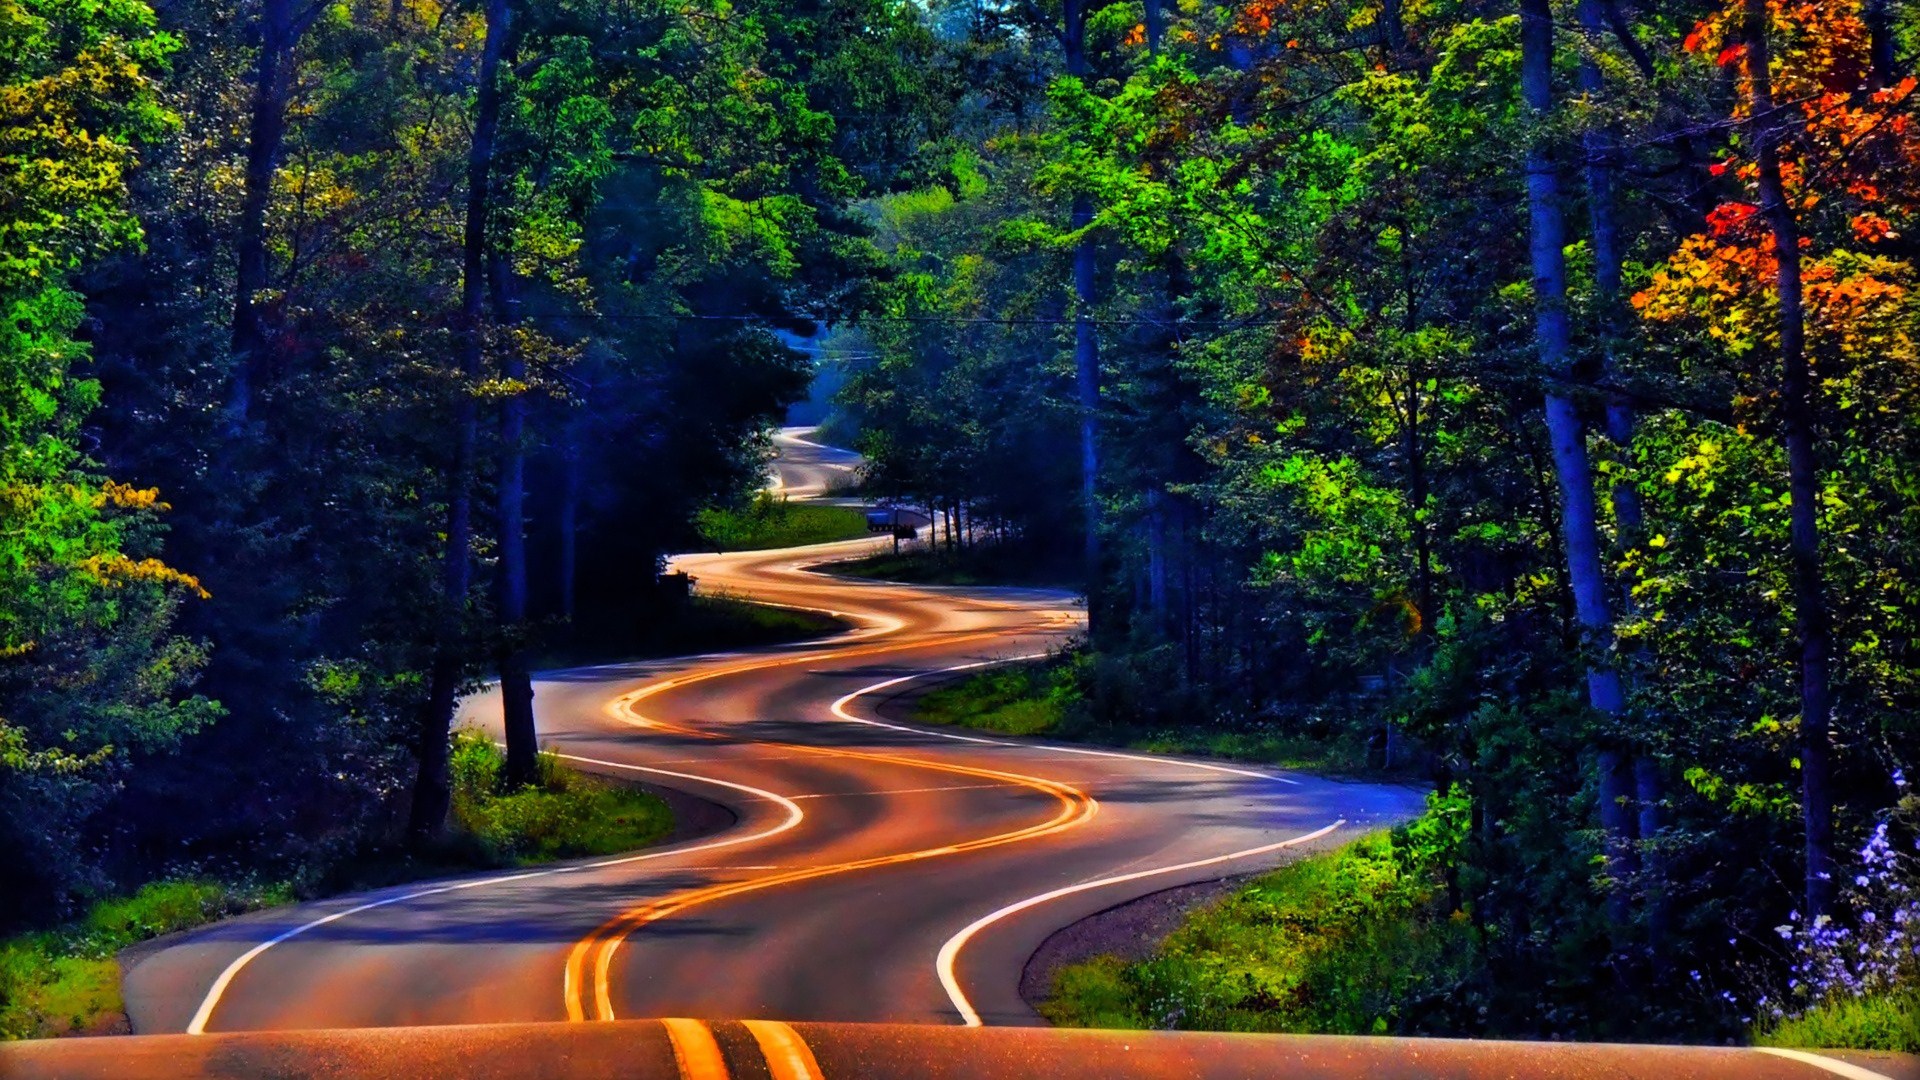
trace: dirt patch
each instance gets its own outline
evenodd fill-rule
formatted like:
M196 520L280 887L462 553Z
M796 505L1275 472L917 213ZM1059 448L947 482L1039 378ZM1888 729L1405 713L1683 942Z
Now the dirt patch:
M1023 971L1020 986L1021 999L1036 1010L1050 996L1054 980L1060 968L1104 955L1114 955L1131 962L1147 959L1179 927L1189 912L1238 889L1255 874L1244 874L1174 887L1144 896L1091 915L1050 935L1029 959Z

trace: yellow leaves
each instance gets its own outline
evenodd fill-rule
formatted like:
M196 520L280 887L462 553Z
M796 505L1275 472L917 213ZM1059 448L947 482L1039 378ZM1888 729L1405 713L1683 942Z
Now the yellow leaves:
M197 578L174 569L159 560L150 558L136 560L119 553L90 556L82 565L82 569L101 585L112 587L123 587L129 584L140 583L180 587L204 600L211 599L211 594L204 589Z
M159 490L155 488L140 489L108 479L100 491L94 494L92 501L94 508L103 509L108 507L138 511L156 511L163 512L171 509L170 505L159 500Z

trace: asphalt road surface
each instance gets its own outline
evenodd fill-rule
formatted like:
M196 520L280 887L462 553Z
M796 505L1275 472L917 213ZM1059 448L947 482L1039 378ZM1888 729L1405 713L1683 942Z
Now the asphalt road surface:
M831 640L749 652L548 672L535 680L542 743L580 768L674 789L728 808L736 821L711 835L623 856L409 885L265 912L220 924L149 953L126 973L124 999L138 1035L407 1027L408 1031L110 1041L0 1050L0 1075L486 1075L499 1061L520 1062L508 1075L724 1076L1403 1075L1912 1076L1907 1059L1797 1061L1756 1052L1634 1050L1554 1057L1537 1047L1405 1040L1271 1040L959 1031L955 1025L1030 1028L1041 1022L1017 993L1023 965L1051 932L1105 908L1167 887L1265 867L1413 816L1420 792L1233 765L1005 740L902 724L887 702L956 672L1056 649L1082 627L1084 613L1074 595L1038 589L956 589L841 580L811 568L888 542L863 540L806 549L680 557L700 588L839 614L852 628ZM779 486L794 498L818 495L855 459L787 432L780 441ZM620 1021L688 1017L668 1024L422 1030L421 1026ZM463 702L464 722L494 730L499 704L490 691Z
M672 787L730 808L738 822L709 838L623 857L403 887L267 912L214 927L146 957L128 972L124 993L136 1033L260 1030L661 1017L922 1023L1038 1024L1017 991L1023 964L1048 933L1088 914L1157 889L1271 864L1312 847L1326 847L1418 812L1421 795L1405 788L1339 782L1257 769L1001 741L962 732L929 732L877 719L886 699L958 670L1058 648L1084 623L1076 596L1036 589L952 589L847 581L809 568L888 541L861 541L795 550L682 556L676 563L705 589L839 614L853 629L828 641L753 652L543 673L535 683L542 743L579 767ZM779 470L789 493L817 491L845 454L784 437ZM499 703L489 692L463 702L463 721L491 729Z

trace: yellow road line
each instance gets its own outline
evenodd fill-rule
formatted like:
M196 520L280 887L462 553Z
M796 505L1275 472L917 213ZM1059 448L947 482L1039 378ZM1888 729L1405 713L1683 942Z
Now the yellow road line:
M809 1047L797 1032L789 1025L775 1021L746 1020L742 1023L752 1033L764 1056L773 1080L824 1080L823 1074Z
M703 1021L681 1018L668 1018L661 1021L667 1032L681 1080L729 1080L730 1074L717 1041L708 1026Z
M1050 820L1019 829L937 847L794 870L745 881L713 885L654 899L612 918L575 944L568 957L563 985L569 1020L615 1020L610 984L611 964L623 940L642 927L696 905L758 890L836 874L939 857L1040 838L1083 824L1097 813L1098 803L1087 793L1070 785L1032 776L875 752L865 752L798 744L769 742L758 744L822 756L880 762L993 780L1051 794L1061 806ZM1024 629L961 635L939 641L864 647L843 652L762 660L663 681L623 695L609 706L614 716L625 722L670 733L718 739L721 735L646 718L633 708L637 702L666 690L729 675L829 658L840 659L1029 633ZM591 987L592 1009L587 1006Z

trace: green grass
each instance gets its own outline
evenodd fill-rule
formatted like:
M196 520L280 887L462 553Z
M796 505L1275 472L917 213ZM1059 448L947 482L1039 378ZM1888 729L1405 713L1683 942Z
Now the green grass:
M744 509L708 508L697 515L696 526L701 536L721 551L740 551L782 548L835 542L869 535L864 512L857 508L788 501L763 492Z
M932 690L917 701L913 718L926 723L967 727L1013 735L1054 735L1063 729L1077 697L1069 680L1058 678L1049 665L1025 664L992 669Z
M284 885L236 886L199 877L155 882L128 896L99 901L83 919L52 930L20 935L0 942L0 1039L44 1038L98 1029L121 1015L120 970L115 954L126 947L168 933L197 927L227 916L292 900L291 891Z
M685 604L665 612L624 612L617 623L602 617L572 630L571 640L541 652L533 662L537 670L660 657L688 655L781 644L823 637L847 629L848 623L823 613L759 604L724 595L703 594L692 597Z
M1069 588L1073 573L1071 569L1017 547L1002 545L981 546L958 552L931 550L923 543L899 553L885 552L863 558L832 563L824 569L846 576L920 584L960 586L1016 585Z
M456 734L451 765L453 784L450 843L471 845L492 865L521 865L558 859L619 853L654 844L671 830L674 821L668 805L650 793L566 769L552 755L541 754L539 783L514 791L502 790L503 753L485 736L471 731Z
M1920 989L1907 989L1895 992L1833 1001L1754 1033L1757 1045L1791 1048L1884 1050L1913 1053L1920 1052Z
M1102 720L1089 700L1087 684L1098 679L1084 654L1072 654L1043 661L995 668L940 686L917 699L913 718L923 723L958 726L1017 736L1039 736L1139 750L1143 752L1216 757L1291 768L1346 773L1369 772L1364 744L1315 738L1308 734L1285 731L1272 724L1233 725L1205 723L1183 726L1159 723Z
M1433 810L1410 826L1362 839L1336 852L1307 858L1256 879L1228 897L1194 911L1151 957L1136 962L1105 955L1060 969L1041 1013L1062 1026L1363 1034L1428 1031L1430 1019L1453 1010L1458 989L1472 977L1476 960L1465 920L1444 910L1437 872L1449 829L1458 829L1459 808Z
M357 890L442 874L628 851L660 841L673 828L672 812L662 800L646 792L566 770L552 756L542 755L540 783L509 793L499 787L504 755L482 735L465 731L456 737L452 763L454 786L450 833L445 842L432 852L366 856L334 868L299 890L288 884L235 885L204 878L183 878L150 883L131 895L98 901L83 919L48 931L18 935L0 942L0 1039L42 1038L110 1029L123 1014L117 953L136 943L248 911L339 891Z

